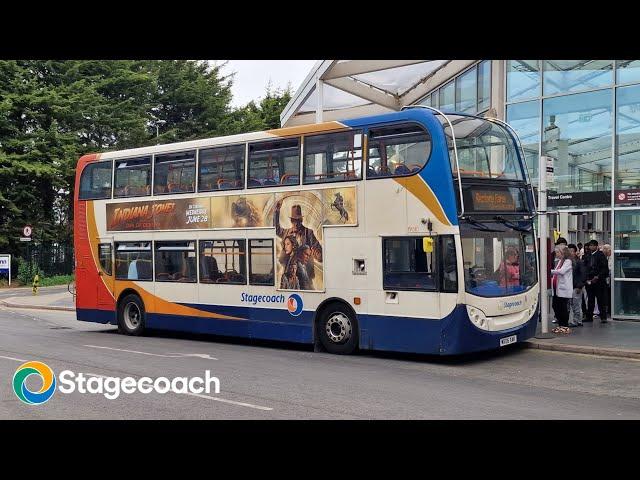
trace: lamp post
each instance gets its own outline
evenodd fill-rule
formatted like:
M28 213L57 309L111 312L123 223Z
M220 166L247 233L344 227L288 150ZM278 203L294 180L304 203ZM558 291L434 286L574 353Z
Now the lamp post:
M156 144L160 143L159 142L159 125L163 125L166 124L166 121L164 120L157 119L155 123L156 129Z
M547 262L548 254L547 250L548 228L547 203L547 184L548 174L553 175L553 159L545 156L540 156L539 161L538 213L540 246L539 273L540 295L541 333L535 338L550 338L554 337L549 332L548 297L547 291L548 287L547 282Z

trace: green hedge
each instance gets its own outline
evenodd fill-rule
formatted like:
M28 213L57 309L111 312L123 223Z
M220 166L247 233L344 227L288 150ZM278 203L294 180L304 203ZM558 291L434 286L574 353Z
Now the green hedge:
M40 286L42 287L60 285L66 285L70 282L74 280L74 275L59 275L55 276L47 277L40 276Z

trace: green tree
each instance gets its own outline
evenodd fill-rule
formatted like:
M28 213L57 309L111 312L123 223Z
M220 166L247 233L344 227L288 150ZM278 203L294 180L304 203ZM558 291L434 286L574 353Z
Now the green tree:
M291 99L291 88L289 84L286 89L273 89L270 83L266 88L265 96L260 100L258 104L254 101L249 102L248 104L232 112L229 116L229 120L226 129L226 134L232 134L274 129L280 128L280 115L284 108Z
M76 164L79 157L90 152L140 147L160 142L164 143L275 128L279 127L279 115L291 96L290 87L283 91L267 86L266 95L258 102L251 102L238 110L230 107L233 75L222 75L221 70L225 65L212 65L203 61L130 61L77 60L65 61L12 60L0 62L0 250L19 256L24 246L18 241L23 226L30 223L34 228L35 238L43 243L72 241L73 197Z
M227 117L231 112L230 108L232 77L222 75L221 70L225 65L211 65L205 61L196 61L177 60L155 62L152 67L157 76L157 86L152 99L151 122L153 129L157 124L161 143L173 142L218 135L223 132Z

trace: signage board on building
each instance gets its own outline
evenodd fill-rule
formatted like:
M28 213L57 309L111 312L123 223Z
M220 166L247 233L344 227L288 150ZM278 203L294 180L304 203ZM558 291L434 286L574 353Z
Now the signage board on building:
M11 255L9 254L0 254L0 275L7 275L9 280L9 286L11 283Z
M640 203L640 189L628 189L626 190L619 190L615 192L615 204L633 204Z
M548 157L547 155L546 160L546 172L547 184L553 183L554 179L554 161L553 157Z
M563 207L567 206L586 207L595 206L610 205L611 201L611 191L596 191L594 192L567 192L565 193L549 192L547 196L548 207Z

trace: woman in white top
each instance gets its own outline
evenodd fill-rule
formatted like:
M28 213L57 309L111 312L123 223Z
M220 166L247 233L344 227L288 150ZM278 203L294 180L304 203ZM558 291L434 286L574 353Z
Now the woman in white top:
M558 262L554 269L551 270L553 295L552 307L559 326L553 329L553 333L569 333L572 331L568 328L569 314L569 307L573 294L573 262L570 256L568 247L564 245L558 245L555 249L555 256Z

